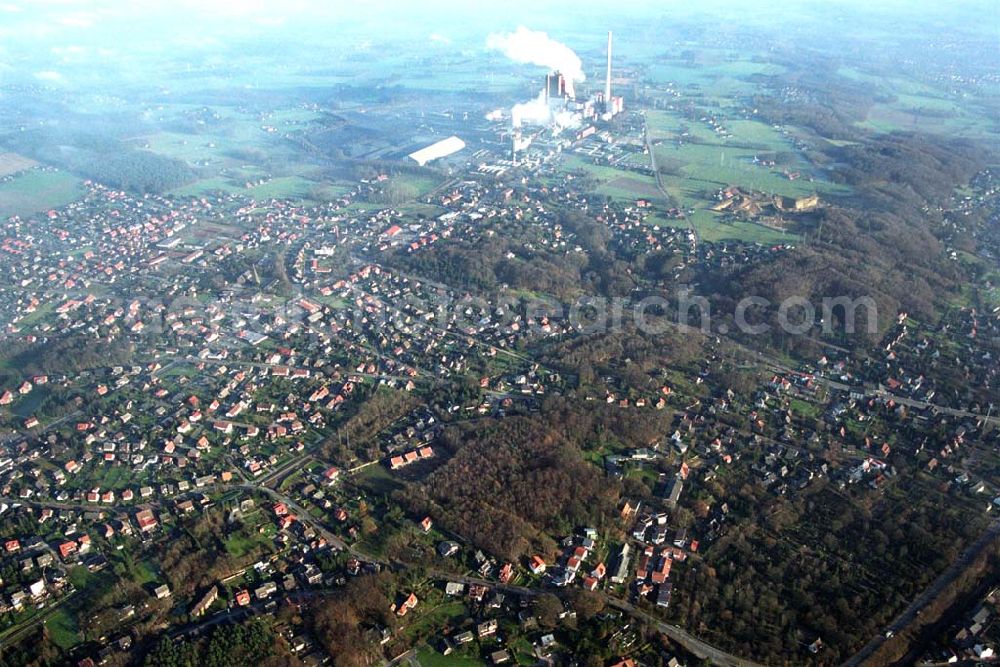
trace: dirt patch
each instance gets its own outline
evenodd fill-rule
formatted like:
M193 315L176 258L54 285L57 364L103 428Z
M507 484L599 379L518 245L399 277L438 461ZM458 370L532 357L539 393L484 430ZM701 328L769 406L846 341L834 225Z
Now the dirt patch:
M15 153L0 153L0 177L11 175L35 166L39 163L31 159Z

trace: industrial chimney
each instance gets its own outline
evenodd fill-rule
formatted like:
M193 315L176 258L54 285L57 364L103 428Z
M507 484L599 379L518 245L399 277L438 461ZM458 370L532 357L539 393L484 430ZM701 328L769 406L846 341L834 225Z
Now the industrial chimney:
M612 51L612 32L608 31L607 58L607 64L605 88L604 95L605 111L611 114L613 107L611 96L611 73Z

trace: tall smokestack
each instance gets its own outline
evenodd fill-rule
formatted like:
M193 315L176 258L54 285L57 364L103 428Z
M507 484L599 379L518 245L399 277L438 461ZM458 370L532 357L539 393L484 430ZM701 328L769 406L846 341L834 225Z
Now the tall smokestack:
M604 99L607 112L611 112L612 108L611 93L611 74L612 52L612 32L608 31L607 58L607 62L606 79L604 95Z

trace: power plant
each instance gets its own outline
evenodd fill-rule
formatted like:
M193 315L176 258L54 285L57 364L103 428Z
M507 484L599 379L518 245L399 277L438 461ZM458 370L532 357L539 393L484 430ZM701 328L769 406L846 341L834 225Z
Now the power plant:
M511 159L516 165L518 152L527 149L531 142L531 137L522 131L522 124L526 123L552 130L553 134L558 134L566 130L574 130L578 140L598 131L595 122L608 122L625 109L622 96L613 96L611 88L613 35L608 31L605 81L603 90L594 93L584 100L577 99L572 78L557 69L547 74L540 94L537 99L516 105L511 109L511 121L513 129L511 136Z

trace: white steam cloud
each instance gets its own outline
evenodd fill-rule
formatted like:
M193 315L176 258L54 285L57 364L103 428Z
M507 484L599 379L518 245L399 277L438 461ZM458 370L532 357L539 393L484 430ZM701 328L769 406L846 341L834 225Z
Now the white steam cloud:
M546 100L544 89L538 97L532 100L514 105L511 110L512 126L516 128L521 127L523 122L532 125L552 125L555 132L569 128L578 127L579 119L577 115L565 110L553 110Z
M545 98L545 91L543 90L538 97L532 100L514 105L511 110L511 118L513 127L520 127L523 123L543 125L549 123L553 117Z
M545 32L531 30L523 26L519 26L516 31L509 33L494 33L487 37L487 49L500 51L515 62L541 66L561 72L566 79L567 89L571 96L574 95L573 84L585 80L581 60L572 49L548 36Z

